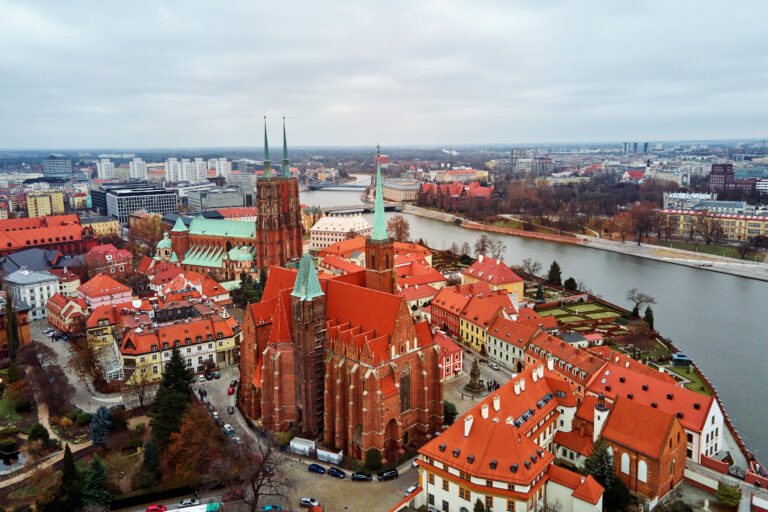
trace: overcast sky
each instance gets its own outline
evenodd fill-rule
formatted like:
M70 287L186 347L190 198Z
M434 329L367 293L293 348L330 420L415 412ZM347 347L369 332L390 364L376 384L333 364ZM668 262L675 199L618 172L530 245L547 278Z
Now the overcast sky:
M768 136L768 67L767 2L679 1L427 1L164 1L0 1L0 148L49 148L250 146L262 144L262 114L267 113L272 143L278 145L280 116L287 116L289 145L372 145L491 143L522 143L538 141L650 141L676 139L746 138Z

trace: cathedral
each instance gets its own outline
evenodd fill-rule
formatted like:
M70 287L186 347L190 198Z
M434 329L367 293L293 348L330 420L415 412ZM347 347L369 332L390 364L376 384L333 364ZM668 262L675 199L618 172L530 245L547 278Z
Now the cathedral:
M225 219L210 219L199 216L193 219L188 228L180 217L171 231L158 243L155 258L177 265L187 271L193 271L223 279L236 279L244 272L255 272L273 265L281 266L301 256L303 247L301 213L297 180L291 177L285 128L283 123L283 157L280 176L273 176L270 162L266 126L264 136L264 177L258 180L256 189L258 212L256 222Z
M309 255L303 255L298 271L272 265L261 303L248 306L243 322L244 339L241 345L241 404L248 417L267 431L291 431L303 437L320 440L325 446L341 450L363 460L368 450L379 450L385 463L394 462L412 447L419 446L436 434L443 425L443 397L439 366L439 349L426 322L414 323L403 297L394 294L394 245L387 235L384 216L381 171L379 166L377 172L374 228L371 237L366 240L366 269L341 276L319 276Z

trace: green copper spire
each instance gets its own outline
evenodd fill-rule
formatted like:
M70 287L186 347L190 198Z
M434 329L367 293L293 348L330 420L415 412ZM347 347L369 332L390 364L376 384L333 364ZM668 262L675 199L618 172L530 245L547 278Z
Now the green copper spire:
M271 177L271 170L269 152L268 141L267 137L266 116L264 116L264 177L267 178Z
M184 223L181 217L177 217L177 221L176 221L174 226L171 231L174 232L183 232L188 231L188 229Z
M290 162L288 158L287 142L285 124L285 118L283 115L283 155L281 167L281 178L291 178L290 166Z
M298 298L303 301L311 300L315 298L323 295L323 293L316 270L311 258L308 254L304 253L301 259L293 291L291 295Z
M373 230L371 238L373 240L387 240L388 236L386 230L386 223L384 214L383 193L383 189L381 173L380 158L380 148L377 144L377 170L375 196L375 213Z

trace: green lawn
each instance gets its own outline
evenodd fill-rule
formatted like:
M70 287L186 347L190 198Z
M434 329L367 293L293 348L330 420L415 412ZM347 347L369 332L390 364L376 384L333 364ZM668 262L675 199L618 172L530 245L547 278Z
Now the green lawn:
M541 316L559 316L568 315L572 314L570 312L563 309L555 308L557 309L552 309L540 311L537 313Z
M667 370L690 380L690 383L685 384L686 388L706 396L713 396L711 391L704 381L701 380L697 374L686 367L680 367L668 366Z
M599 313L590 313L586 314L587 317L594 320L604 319L611 318L615 318L621 315L617 313L612 311L604 311Z
M5 398L0 399L0 418L6 422L14 423L21 420L21 416L15 411L13 402L11 402Z
M683 241L663 241L661 242L652 242L656 245L678 249L691 251L720 256L723 256L740 259L736 246L711 244ZM750 256L749 260L754 260L756 254L758 261L763 261L765 257L764 253L755 253Z
M570 306L567 308L577 313L593 312L598 311L603 311L606 309L596 304L590 303L585 304L581 304Z
M557 320L559 322L568 323L572 323L584 321L584 318L583 318L579 316L567 316L563 317L558 317Z

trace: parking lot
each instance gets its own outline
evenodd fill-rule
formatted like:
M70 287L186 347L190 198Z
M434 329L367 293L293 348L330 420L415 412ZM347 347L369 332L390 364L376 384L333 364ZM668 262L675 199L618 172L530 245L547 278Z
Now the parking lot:
M406 488L418 483L418 472L407 464L399 468L400 474L399 478L385 482L377 482L375 475L372 482L354 482L350 480L351 472L346 470L347 478L341 479L309 472L307 468L310 463L319 463L327 469L332 465L292 455L286 467L281 469L286 472L285 477L293 484L290 496L286 503L274 502L287 510L298 509L299 499L306 496L316 498L327 511L358 511L387 510L396 504L404 497ZM194 387L197 391L201 386L208 392L208 397L223 421L233 427L237 436L257 439L257 435L248 428L239 411L235 408L235 413L231 415L227 413L227 405L235 405L236 395L228 395L227 391L230 381L239 379L239 370L235 367L221 369L221 379L202 382L196 381Z

